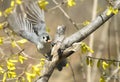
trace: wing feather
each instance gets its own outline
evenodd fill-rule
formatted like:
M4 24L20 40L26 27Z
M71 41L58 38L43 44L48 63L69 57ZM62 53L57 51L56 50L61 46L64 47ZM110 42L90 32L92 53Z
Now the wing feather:
M36 44L36 46L39 42L38 38L39 38L36 34L32 28L33 28L33 25L24 17L20 14L17 14L17 12L13 12L8 18L8 22L11 27L12 30L19 35L28 40Z
M34 2L30 3L27 7L27 8L30 12L31 14L32 12L32 16L33 14L36 20L37 18L37 21L45 21L44 18L44 10L40 8L36 2Z
M38 35L40 31L41 32L46 32L46 27L44 15L44 10L40 9L40 8L36 2L33 2L27 5L26 6L26 10L27 8L26 12L28 16L28 20L29 20L34 23L32 24L34 25L33 28Z

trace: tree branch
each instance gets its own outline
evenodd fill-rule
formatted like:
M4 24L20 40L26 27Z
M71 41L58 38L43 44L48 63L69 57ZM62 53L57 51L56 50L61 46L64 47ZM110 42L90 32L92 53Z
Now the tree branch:
M111 13L109 16L105 14L107 13L109 9L107 9L93 21L87 26L75 33L68 37L64 39L65 26L64 28L64 26L58 27L55 40L54 42L55 42L54 48L53 46L51 54L53 56L51 61L46 60L45 63L44 67L41 73L41 77L38 78L36 82L48 82L49 79L55 68L60 62L62 60L66 58L75 52L76 52L80 45L80 41L82 41L84 39L93 32L97 29L103 24L110 18L115 14ZM114 8L120 9L120 0L116 0Z
M42 71L42 73L38 80L35 81L37 82L48 82L48 81L56 66L60 60L59 61L59 56L60 52L58 52L60 48L61 44L62 40L63 42L65 30L65 26L58 26L55 38L54 42L55 44L53 48L52 47L51 55L53 56L51 61L46 60L45 63L44 67Z
M83 28L77 32L66 38L63 42L61 49L63 49L63 50L71 46L73 43L82 41L84 39L97 29L102 25L115 14L111 13L110 15L105 14L110 10L108 9L107 9L93 21L87 26ZM115 4L114 8L117 9L119 9L120 11L120 1L118 0L115 2Z

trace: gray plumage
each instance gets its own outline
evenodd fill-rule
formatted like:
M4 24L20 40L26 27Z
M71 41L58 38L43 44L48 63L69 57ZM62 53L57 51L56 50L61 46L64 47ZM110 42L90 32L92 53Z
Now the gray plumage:
M10 14L8 18L8 22L10 26L10 27L14 32L20 36L21 36L26 39L30 41L36 45L38 50L43 55L48 59L50 60L51 58L50 54L51 52L51 48L52 48L50 40L51 40L50 37L46 31L46 26L44 16L44 12L43 10L39 8L38 4L35 2L33 2L31 3L23 5L26 7L24 7L25 9L25 15L21 13L17 13L16 8L11 14L11 16ZM66 62L62 62L61 60L60 64L58 64L57 68L59 69L57 70L62 70L62 67L66 65Z
M39 8L35 3L31 3L29 6L28 11L30 10L30 12L28 13L32 13L28 15L32 15L30 16L35 17L30 19L32 20L29 20L30 18L27 17L28 14L24 15L21 13L17 13L16 9L13 11L11 15L10 14L8 18L8 22L9 24L11 29L17 34L30 41L35 44L36 44L38 51L40 51L41 54L46 55L44 54L50 54L51 46L50 37L46 31L46 26L44 20L44 11ZM32 22L33 20L34 22L34 23ZM47 57L49 55L45 56ZM37 11L35 10L38 9Z
M43 44L43 46L41 45L37 45L38 52L39 50L41 54L42 53L44 56L45 54L47 58L50 57L51 43L48 41L50 41L50 37L46 31L46 27L44 15L44 10L40 9L38 5L38 3L34 2L29 3L31 4L26 4L25 6L27 17L28 20L31 21L32 25L33 24L34 33L35 32L37 36L38 34L39 39L40 37L41 43L42 44Z

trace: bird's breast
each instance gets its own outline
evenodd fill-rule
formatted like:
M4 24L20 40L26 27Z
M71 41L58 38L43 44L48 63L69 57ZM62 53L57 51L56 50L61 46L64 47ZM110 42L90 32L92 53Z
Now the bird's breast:
M43 45L45 46L43 48L39 48L38 51L42 54L44 55L45 54L49 53L51 49L51 43L47 43Z

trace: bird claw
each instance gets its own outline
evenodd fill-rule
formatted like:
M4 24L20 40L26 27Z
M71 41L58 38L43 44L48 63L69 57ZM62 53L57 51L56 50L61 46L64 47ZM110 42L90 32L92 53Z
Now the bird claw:
M51 61L53 56L51 55L47 56L44 57L49 61Z

